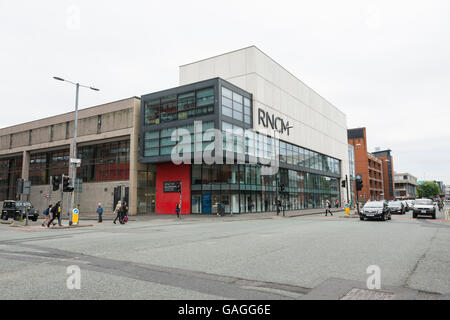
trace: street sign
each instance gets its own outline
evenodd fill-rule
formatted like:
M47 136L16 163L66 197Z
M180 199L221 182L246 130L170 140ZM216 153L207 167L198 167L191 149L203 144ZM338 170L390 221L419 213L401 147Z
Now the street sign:
M180 185L180 181L165 181L167 182L163 182L163 192L166 193L175 193L180 192L176 189L178 189L178 185Z
M73 164L81 164L81 159L71 158L70 159L70 163Z

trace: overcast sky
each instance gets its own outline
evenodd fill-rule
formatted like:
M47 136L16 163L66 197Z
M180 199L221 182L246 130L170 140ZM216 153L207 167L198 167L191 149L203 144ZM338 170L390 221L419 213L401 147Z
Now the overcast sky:
M53 80L54 75L101 88L100 92L81 90L79 107L83 108L133 96L138 96L178 85L178 66L201 59L245 47L255 45L348 115L348 127L367 127L369 152L378 147L391 149L394 157L394 169L398 172L408 172L422 179L435 179L450 183L450 0L398 1L333 0L325 1L248 1L244 0L210 1L110 1L24 1L0 0L0 128L74 110L74 89L71 85Z

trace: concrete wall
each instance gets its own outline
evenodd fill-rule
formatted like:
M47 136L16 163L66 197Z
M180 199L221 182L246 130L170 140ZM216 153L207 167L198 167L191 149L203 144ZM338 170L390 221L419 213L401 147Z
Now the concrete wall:
M98 201L102 202L107 211L112 207L114 187L121 184L130 187L130 214L136 214L137 192L137 170L144 169L138 162L139 114L140 102L138 98L133 97L128 99L121 100L98 106L79 110L78 133L78 146L101 143L126 139L130 139L130 181L87 183L83 184L83 193L80 198L81 212L91 211L95 212ZM24 165L26 169L21 178L28 179L29 152L44 152L56 149L69 149L73 158L73 146L74 112L56 116L0 129L0 158L20 155L28 159ZM31 193L31 202L40 209L46 207L47 199L43 196L50 191L50 186L32 186ZM98 118L101 114L101 126L99 131L98 124ZM30 130L32 130L32 138L30 146L29 135ZM59 193L54 195L56 202L60 197ZM69 197L66 193L64 201L68 202ZM53 138L51 138L51 129L53 125ZM12 137L12 144L9 143ZM103 190L107 188L107 193ZM67 131L67 122L69 126Z
M290 135L284 134L279 139L337 158L341 160L341 167L342 179L349 174L346 115L257 48L253 46L186 65L180 67L180 85L191 83L216 77L220 77L232 83L253 94L253 121L255 130L273 136L273 131L269 130L258 124L258 108L261 108L289 122L294 127L290 131ZM346 199L346 190L341 188L341 198Z

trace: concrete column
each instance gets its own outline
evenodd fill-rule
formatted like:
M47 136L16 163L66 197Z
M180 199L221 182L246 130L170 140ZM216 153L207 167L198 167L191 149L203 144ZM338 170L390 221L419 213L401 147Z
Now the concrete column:
M146 169L145 165L139 163L139 148L140 120L140 100L136 99L134 103L133 114L133 130L130 136L130 151L129 186L129 211L130 215L136 215L137 211L138 175L138 171Z
M22 179L27 180L29 179L29 172L30 156L30 152L28 151L23 151L22 162L22 168L21 175Z

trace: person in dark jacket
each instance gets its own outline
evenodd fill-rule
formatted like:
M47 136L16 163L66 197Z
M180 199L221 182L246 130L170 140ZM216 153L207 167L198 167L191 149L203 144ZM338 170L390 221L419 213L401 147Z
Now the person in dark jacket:
M61 201L58 201L55 205L51 210L52 216L51 220L48 222L47 227L50 227L50 225L55 219L56 217L58 220L58 225L61 226L62 226L61 221Z
M121 218L121 222L119 223L124 224L125 224L125 219L123 218L127 217L126 221L127 219L128 221L128 216L127 218L128 212L128 207L126 202L124 201L122 204Z
M97 211L98 217L98 222L101 223L102 221L102 215L104 210L101 204L102 203L98 203L98 207L96 213Z
M332 206L330 201L328 200L326 200L326 205L325 203L326 208L325 215L326 217L329 212L332 217L333 215L331 211L331 208Z
M46 224L47 226L47 224L51 219L51 209L53 205L51 203L47 209L43 211L44 217L45 215L45 220L43 221L42 225L44 228Z
M176 205L176 209L175 209L177 216L177 218L180 218L180 212L181 210L180 205L178 202Z

